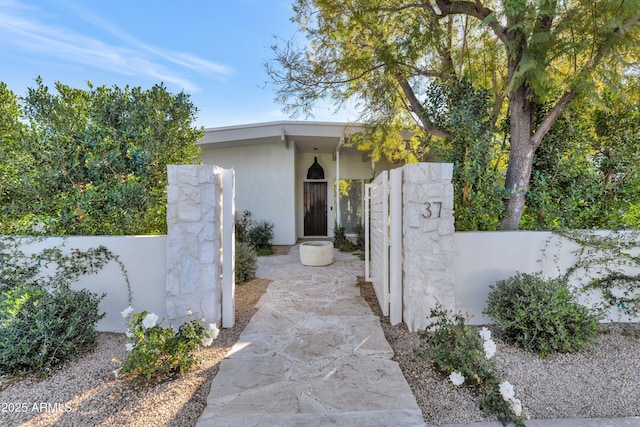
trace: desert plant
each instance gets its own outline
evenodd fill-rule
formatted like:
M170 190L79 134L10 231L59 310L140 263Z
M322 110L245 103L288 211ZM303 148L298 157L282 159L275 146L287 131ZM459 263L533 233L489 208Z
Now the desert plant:
M514 276L496 283L488 297L487 306L484 313L495 320L497 331L505 341L520 346L526 350L538 353L544 356L557 352L571 352L582 348L597 336L597 325L603 314L597 311L591 312L585 307L576 302L575 298L568 286L566 278L545 279L537 275L519 273Z
M37 285L21 285L3 291L0 297L0 374L12 375L21 373L36 372L42 375L46 375L59 365L94 347L96 343L95 325L105 315L98 312L98 305L103 297L85 290L75 290L62 286L52 291Z
M199 321L195 320L182 324L176 332L171 326L160 325L157 314L144 311L133 315L133 307L128 307L122 313L128 324L126 348L130 353L128 357L118 370L114 371L117 376L119 372L148 378L160 376L174 372L186 373L199 363L194 353L200 346L209 346L217 336L219 331L215 324L211 324L205 329Z
M251 246L245 243L238 242L236 243L235 262L235 283L240 284L253 279L257 269L257 257L255 249Z

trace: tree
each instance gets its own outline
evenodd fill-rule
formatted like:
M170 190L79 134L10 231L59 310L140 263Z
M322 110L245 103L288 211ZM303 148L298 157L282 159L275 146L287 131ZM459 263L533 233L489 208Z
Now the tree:
M23 116L29 127L21 139L13 144L13 152L23 157L29 174L21 181L30 191L2 207L3 232L29 232L36 228L51 234L126 234L161 233L165 231L166 185L166 164L195 163L199 160L199 148L195 143L203 136L203 130L191 126L197 110L184 92L173 96L161 84L146 90L136 87L94 87L88 82L88 90L78 89L56 82L54 94L38 77L36 87L30 88L23 102Z
M629 71L628 63L638 63L640 26L640 0L504 0L500 1L410 0L298 0L294 3L295 19L309 40L308 46L298 47L291 42L274 47L275 61L266 67L278 91L278 97L287 111L308 113L316 99L329 97L340 103L350 98L358 99L362 109L362 119L377 128L412 128L417 136L426 133L443 139L450 135L436 125L424 106L424 88L436 78L459 81L465 76L475 85L490 88L494 103L494 117L504 114L508 124L509 152L504 184L507 195L501 225L502 230L517 230L523 213L535 155L544 138L561 115L576 98L593 95L595 89ZM410 141L403 144L397 136L393 143L395 151L414 150L420 155L425 147ZM540 114L546 106L545 115L540 118Z

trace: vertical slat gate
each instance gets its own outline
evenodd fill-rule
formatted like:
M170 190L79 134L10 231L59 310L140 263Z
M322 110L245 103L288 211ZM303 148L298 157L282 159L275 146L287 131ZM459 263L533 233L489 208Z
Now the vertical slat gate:
M384 316L389 316L389 222L389 212L388 171L383 171L371 184L367 184L366 189L369 211L366 216L368 222L369 240L365 250L365 259L367 264L364 269L370 274L366 279L372 282L379 303Z

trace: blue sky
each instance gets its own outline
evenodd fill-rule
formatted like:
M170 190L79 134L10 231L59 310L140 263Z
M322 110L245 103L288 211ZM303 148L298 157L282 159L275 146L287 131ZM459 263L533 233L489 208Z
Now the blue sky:
M173 94L184 90L199 109L197 124L212 127L290 119L274 101L274 88L266 85L268 78L262 64L274 56L270 48L275 41L274 36L286 39L293 37L301 38L290 18L293 14L290 0L155 0L108 0L98 1L64 0L49 1L21 0L0 0L0 79L17 95L25 95L27 88L35 86L35 78L40 75L51 89L56 81L75 87L86 88L86 80L95 85L140 86L144 88L163 82ZM335 115L329 104L317 108L312 120L327 121L344 121L348 119L344 114Z

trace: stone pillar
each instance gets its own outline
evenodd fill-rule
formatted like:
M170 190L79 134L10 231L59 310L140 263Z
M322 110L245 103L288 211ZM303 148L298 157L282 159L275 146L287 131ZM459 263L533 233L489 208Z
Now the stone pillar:
M167 315L174 324L180 324L188 320L204 318L206 322L221 324L221 255L221 202L222 186L220 168L209 165L171 165L166 167L168 172L167 223ZM187 311L192 311L192 317L187 317Z
M414 331L425 328L429 324L428 317L432 308L439 304L450 310L455 309L454 277L454 258L455 254L453 205L452 164L426 163L404 165L403 171L403 319L409 330Z

